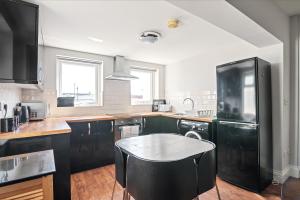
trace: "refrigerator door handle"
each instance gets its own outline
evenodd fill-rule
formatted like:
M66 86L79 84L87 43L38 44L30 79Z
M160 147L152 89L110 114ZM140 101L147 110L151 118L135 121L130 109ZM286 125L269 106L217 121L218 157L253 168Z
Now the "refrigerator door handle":
M239 122L235 122L223 121L219 121L220 124L232 124L241 125L245 125L255 128L253 127L257 127L260 125L258 124L247 123Z

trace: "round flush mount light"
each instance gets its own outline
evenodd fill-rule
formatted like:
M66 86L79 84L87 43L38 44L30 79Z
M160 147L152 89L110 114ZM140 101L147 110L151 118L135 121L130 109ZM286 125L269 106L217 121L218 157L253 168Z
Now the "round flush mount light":
M142 33L141 34L139 38L140 40L141 41L145 43L152 44L158 41L161 36L161 34L157 32L153 31L146 31Z

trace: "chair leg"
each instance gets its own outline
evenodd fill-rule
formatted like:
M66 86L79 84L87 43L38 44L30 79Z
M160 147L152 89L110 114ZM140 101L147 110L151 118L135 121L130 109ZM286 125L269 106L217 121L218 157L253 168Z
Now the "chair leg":
M116 179L115 179L112 193L111 200L113 200L115 190L116 184Z
M216 187L218 198L220 200L221 200L219 189L217 184L216 182Z
M127 200L127 193L125 188L123 191L123 200Z

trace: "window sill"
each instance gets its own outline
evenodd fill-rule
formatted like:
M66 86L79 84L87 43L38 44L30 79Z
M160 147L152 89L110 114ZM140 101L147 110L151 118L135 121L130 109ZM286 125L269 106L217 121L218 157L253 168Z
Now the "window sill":
M75 105L72 107L67 107L69 106L63 107L56 107L59 108L80 108L95 107L103 107L103 105L101 104L89 104L87 105Z

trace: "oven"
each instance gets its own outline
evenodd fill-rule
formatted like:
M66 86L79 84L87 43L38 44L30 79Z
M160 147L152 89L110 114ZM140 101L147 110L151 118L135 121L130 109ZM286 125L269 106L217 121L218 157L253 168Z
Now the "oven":
M119 119L115 120L114 131L115 135L115 139L116 141L120 139L132 137L140 135L142 133L143 123L142 117L131 117L129 118Z

